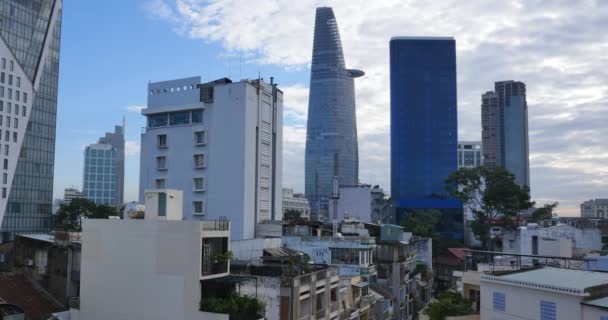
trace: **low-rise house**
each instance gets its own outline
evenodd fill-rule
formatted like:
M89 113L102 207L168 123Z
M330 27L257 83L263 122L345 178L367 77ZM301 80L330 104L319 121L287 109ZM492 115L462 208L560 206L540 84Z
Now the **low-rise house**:
M525 227L520 227L516 230L503 230L502 242L503 252L528 255L538 255L568 257L583 257L592 252L602 250L602 243L600 230L596 229L581 229L563 224L547 227L541 227L536 224L529 224ZM534 265L534 258L522 259L522 263L529 265Z
M606 307L606 296L608 296L608 274L599 272L545 267L541 268L524 269L516 271L495 271L491 273L480 275L481 301L480 307L482 320L500 319L559 320L601 320L608 317L608 311Z
M454 277L454 271L464 271L465 255L464 250L468 248L448 248L445 252L434 257L433 260L434 279L437 291L444 291L456 288L456 280Z

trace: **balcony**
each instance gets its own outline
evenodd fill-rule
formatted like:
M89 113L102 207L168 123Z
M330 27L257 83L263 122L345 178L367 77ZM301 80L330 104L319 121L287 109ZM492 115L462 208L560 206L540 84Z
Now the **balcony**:
M230 227L230 221L228 220L203 220L205 221L201 221L202 229L202 231L229 231Z

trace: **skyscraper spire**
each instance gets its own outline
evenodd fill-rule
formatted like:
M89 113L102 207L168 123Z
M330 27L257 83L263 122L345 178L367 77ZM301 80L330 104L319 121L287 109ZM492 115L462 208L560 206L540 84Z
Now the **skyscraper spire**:
M317 218L328 218L328 207L332 192L335 158L339 164L338 181L340 185L358 185L358 149L355 106L354 85L354 78L363 76L363 71L345 68L345 62L336 19L332 9L328 7L321 7L316 10L309 102L305 163L305 185L306 195L310 203L313 215Z

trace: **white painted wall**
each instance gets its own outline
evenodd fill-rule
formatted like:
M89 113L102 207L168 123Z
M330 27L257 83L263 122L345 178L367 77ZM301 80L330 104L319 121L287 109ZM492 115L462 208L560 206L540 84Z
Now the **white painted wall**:
M582 314L581 297L559 294L545 291L488 282L481 280L481 320L513 319L540 320L540 301L542 300L556 303L557 320L572 320L581 319ZM505 294L505 312L497 311L493 311L493 292L500 292Z
M267 219L282 220L282 93L278 91L276 104L272 104L272 87L262 81L259 92L257 86L248 81L214 85L214 103L200 103L199 90L189 90L149 96L148 108L143 110L143 114L203 108L203 123L147 129L141 138L140 202L143 202L143 190L156 188L155 179L166 178L166 188L182 190L184 194L183 214L187 220L214 219L225 217L231 220L232 240L249 239L255 237L255 224ZM200 76L149 84L150 90L167 87L177 87L200 82ZM196 152L205 154L207 167L203 169L193 168L193 156ZM200 193L193 190L193 177L205 177L206 190ZM205 201L205 215L194 215L192 203L195 199ZM194 131L206 131L207 141L205 146L194 145ZM156 158L159 154L167 156L168 170L156 170ZM159 134L167 134L167 148L157 148L157 138ZM263 134L263 122L271 122L270 135ZM264 162L270 166L267 171L261 166ZM260 136L256 144L256 132ZM271 144L266 148L265 140Z
M600 320L602 316L603 317L608 317L608 310L602 309L595 307L584 305L582 307L583 313L582 320Z
M202 228L200 223L189 221L137 220L85 220L83 227L83 240L81 270L80 319L89 320L120 320L143 319L155 320L178 319L196 319L227 320L229 316L199 312L200 297L201 247Z
M234 260L249 261L258 261L263 254L263 249L274 248L281 248L281 238L268 238L266 239L258 238L256 239L235 240L231 241L231 251L232 251Z

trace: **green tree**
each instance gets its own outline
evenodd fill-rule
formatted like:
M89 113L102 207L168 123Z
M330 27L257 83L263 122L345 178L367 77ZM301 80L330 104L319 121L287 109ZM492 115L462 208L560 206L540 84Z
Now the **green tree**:
M287 209L284 214L283 216L283 220L292 223L299 223L304 222L307 220L301 217L301 213L299 210L291 209Z
M449 316L458 316L467 315L472 313L471 303L467 300L463 298L460 294L452 292L445 292L440 295L437 300L433 301L429 306L427 312L431 320L443 320Z
M556 202L549 204L545 204L543 207L535 209L531 215L529 219L530 222L538 223L544 221L550 221L553 217L553 212L558 205L558 202Z
M415 235L423 237L432 238L438 234L435 231L435 226L439 221L441 216L441 212L437 210L416 210L411 213L405 215L401 222L401 226L404 227L407 232L411 232Z
M72 200L70 204L62 204L54 218L53 229L69 231L81 231L82 219L107 219L111 216L120 216L119 210L111 206L105 205L98 205L91 201L83 198L77 198Z
M515 181L514 175L502 168L476 167L478 168L462 168L450 174L446 180L446 188L450 195L460 200L473 214L472 231L485 249L490 249L490 228L495 225L508 228L517 226L518 215L521 211L531 208L535 203L530 201L529 186L520 187Z

